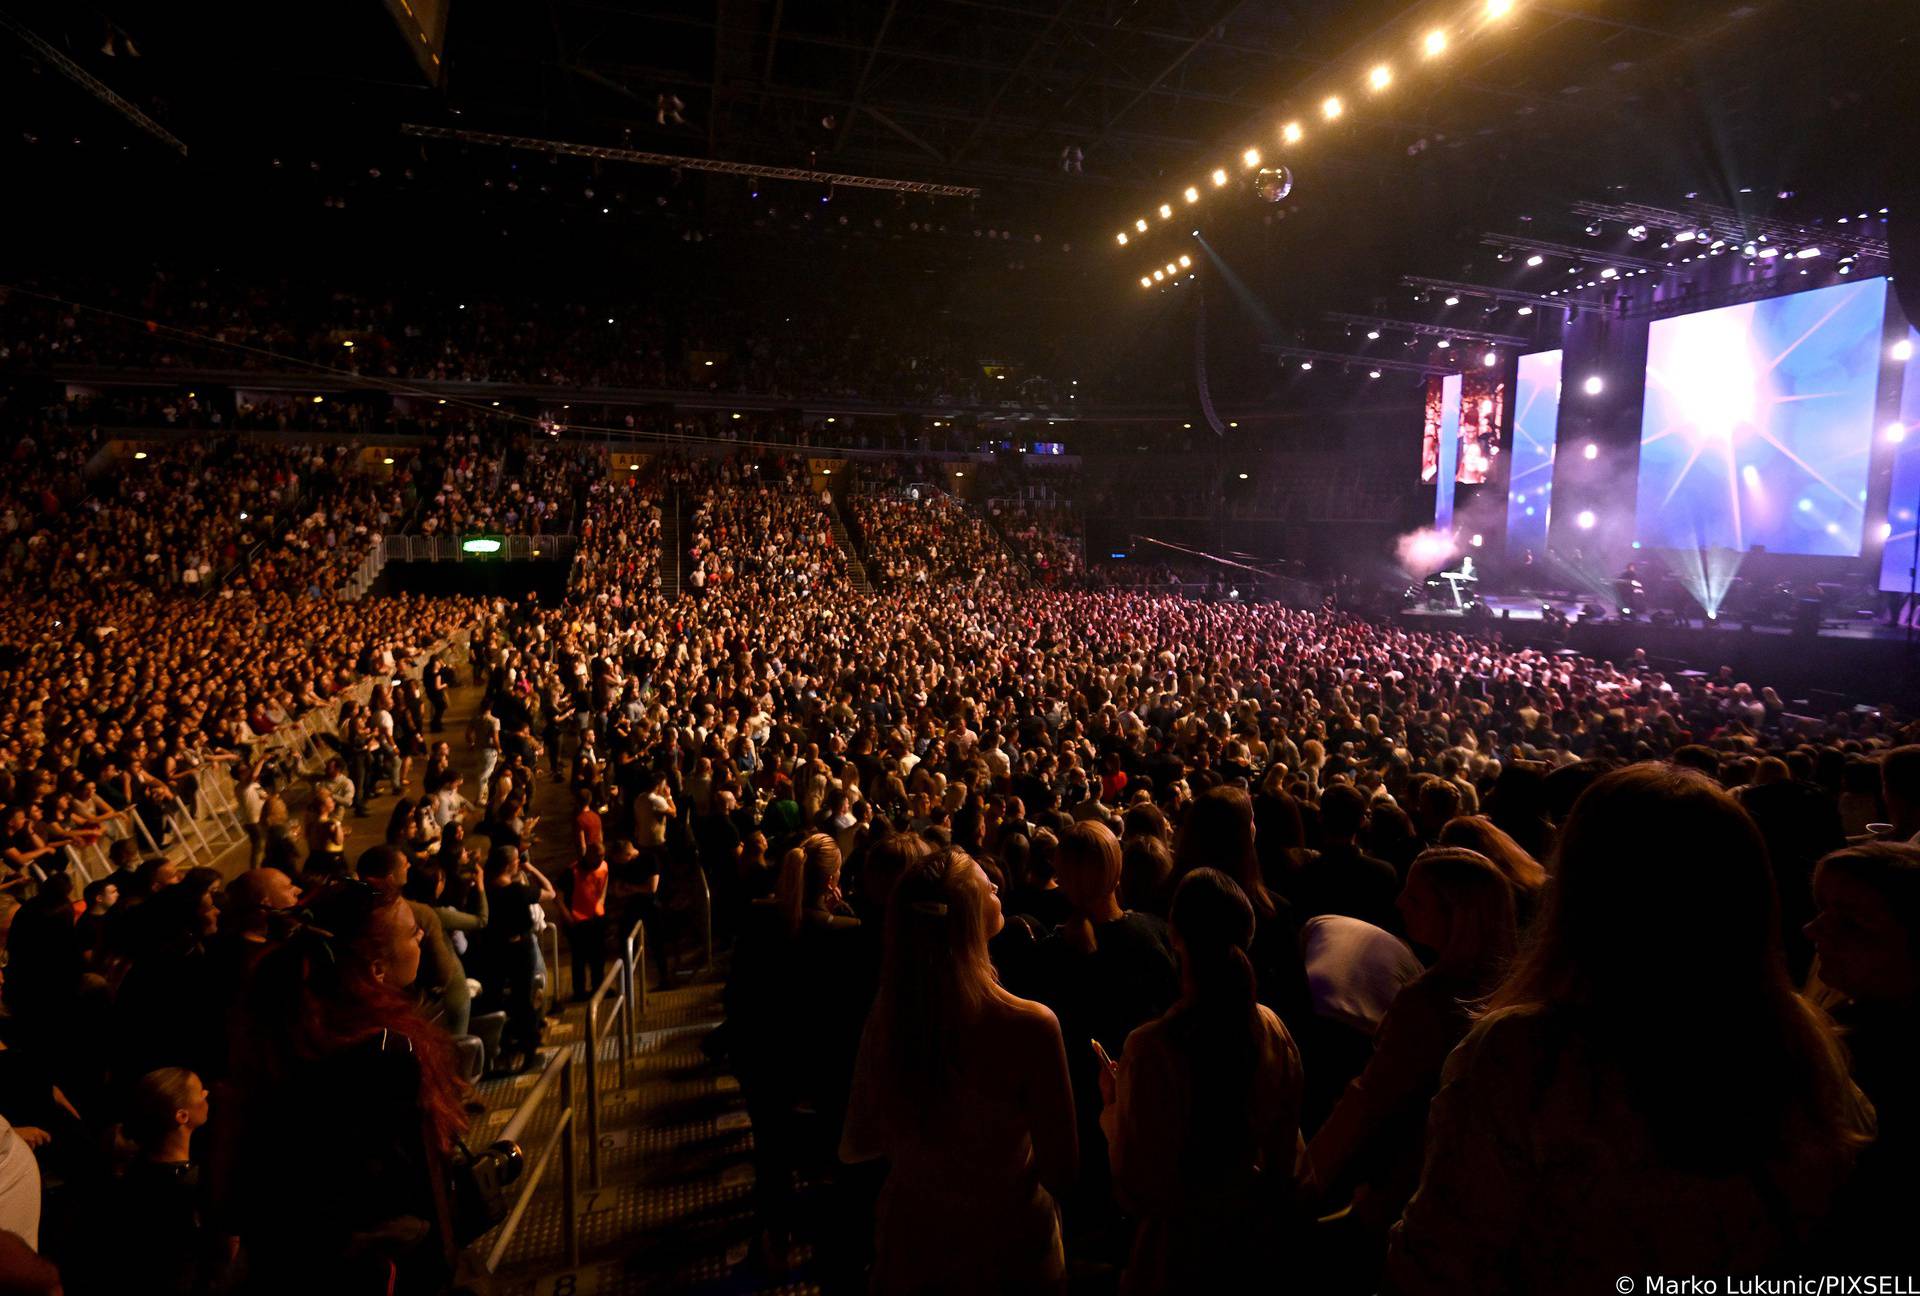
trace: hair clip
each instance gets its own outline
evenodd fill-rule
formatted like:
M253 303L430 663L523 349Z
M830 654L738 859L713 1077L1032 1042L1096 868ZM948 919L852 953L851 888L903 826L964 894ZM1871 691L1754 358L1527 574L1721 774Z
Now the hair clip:
M942 902L921 901L919 902L911 902L908 907L913 911L927 916L945 918L948 913L948 905Z

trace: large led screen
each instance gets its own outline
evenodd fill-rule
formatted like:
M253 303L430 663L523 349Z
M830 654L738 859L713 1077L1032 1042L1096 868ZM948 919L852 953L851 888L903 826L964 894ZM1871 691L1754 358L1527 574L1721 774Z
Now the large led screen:
M1428 381L1426 408L1426 444L1423 448L1423 480L1436 481L1435 528L1450 531L1453 519L1458 455L1460 447L1461 375L1454 374ZM1432 471L1428 471L1425 454L1430 446L1433 458Z
M1907 592L1912 588L1911 570L1915 565L1916 516L1920 514L1920 330L1908 329L1907 342L1914 353L1907 362L1898 420L1887 427L1883 435L1894 441L1891 478L1879 583L1880 590Z
M1554 350L1518 357L1507 522L1508 553L1517 554L1529 550L1539 554L1545 550L1549 520L1562 371L1563 351Z
M1883 277L1655 321L1650 330L1637 499L1637 538L1648 546L1687 549L1722 547L1744 552L1759 545L1777 553L1852 556L1860 552L1886 289Z
M1489 480L1495 457L1500 453L1499 434L1503 418L1506 392L1504 381L1476 373L1465 376L1462 386L1459 420L1459 453L1456 480L1462 485L1479 485Z

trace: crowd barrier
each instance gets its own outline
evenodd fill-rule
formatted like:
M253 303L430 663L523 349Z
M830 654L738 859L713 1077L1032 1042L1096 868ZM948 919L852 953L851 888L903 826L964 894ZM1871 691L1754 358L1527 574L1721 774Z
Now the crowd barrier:
M84 845L70 845L71 867L82 886L112 872L108 854L112 842L131 835L139 841L144 857L164 856L182 867L217 866L227 851L249 840L231 769L234 761L199 751L189 772L196 776L196 803L191 814L179 798L159 816L163 830L159 840L137 807L110 821L101 839ZM293 777L312 777L335 752L324 739L339 736L339 715L348 701L364 707L370 700L377 681L370 677L340 695L259 737L255 753ZM404 677L419 680L427 660L465 641L465 630L436 643L401 668Z

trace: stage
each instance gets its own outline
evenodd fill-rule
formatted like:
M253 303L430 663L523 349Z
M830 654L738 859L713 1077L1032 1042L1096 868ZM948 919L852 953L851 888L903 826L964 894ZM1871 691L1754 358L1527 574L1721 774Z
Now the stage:
M1910 640L1908 627L1868 620L1828 621L1812 636L1790 627L1696 618L1689 624L1581 616L1583 601L1567 595L1485 594L1482 598L1487 614L1413 607L1397 617L1409 629L1437 631L1472 628L1498 634L1505 641L1619 662L1643 648L1657 667L1671 675L1685 669L1713 674L1725 665L1756 687L1773 686L1795 710L1819 714L1860 702L1894 705L1909 711L1920 708L1920 631ZM1546 618L1549 605L1566 623Z

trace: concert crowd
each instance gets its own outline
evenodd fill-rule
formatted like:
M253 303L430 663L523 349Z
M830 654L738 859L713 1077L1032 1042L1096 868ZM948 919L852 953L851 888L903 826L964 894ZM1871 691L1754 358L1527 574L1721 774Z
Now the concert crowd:
M631 471L522 445L513 472L526 502L504 502L485 448L452 440L407 487L314 452L158 454L103 485L79 479L87 447L49 438L15 454L4 512L11 603L0 613L0 799L6 807L0 1110L0 1271L21 1290L442 1292L489 1216L472 1083L538 1065L546 1015L590 991L626 929L641 923L655 984L679 985L706 924L727 956L726 1021L706 1047L739 1078L753 1127L755 1273L879 1291L1220 1290L1288 1280L1321 1292L1597 1291L1621 1274L1899 1272L1912 1255L1920 877L1920 733L1869 707L1815 716L1727 671L1696 678L1270 602L1056 588L1026 578L985 516L946 491L817 493L801 461L750 453L665 458ZM449 529L554 511L579 516L576 572L563 600L331 596L365 533L425 510ZM205 801L231 798L246 830L246 866L234 875L176 858ZM854 589L833 523L840 509L876 591ZM540 783L563 785L571 817L541 826L533 802ZM385 817L383 843L347 857L346 822ZM548 922L566 933L571 987L540 951ZM464 736L442 723L454 692L480 699ZM1000 527L1036 558L1049 553L1015 512ZM280 739L316 712L339 716L310 742ZM661 588L670 531L681 591Z

